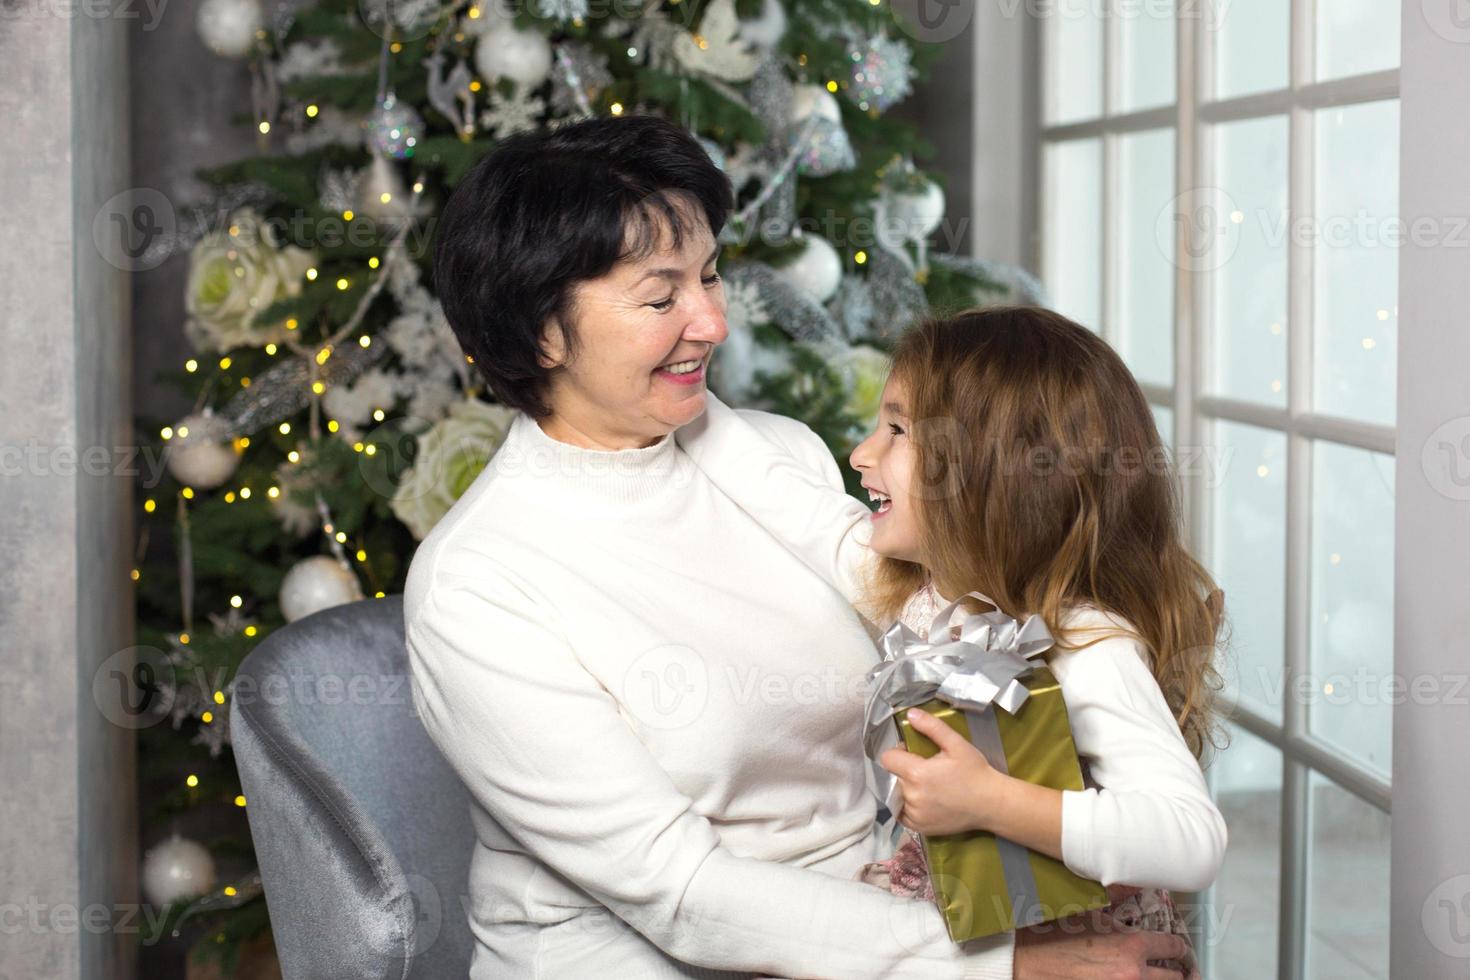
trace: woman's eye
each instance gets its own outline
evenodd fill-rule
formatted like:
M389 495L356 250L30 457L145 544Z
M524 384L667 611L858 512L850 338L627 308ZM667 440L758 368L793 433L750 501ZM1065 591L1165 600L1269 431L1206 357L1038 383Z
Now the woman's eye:
M650 307L661 313L672 309L676 302L676 296L671 296L663 300L647 304ZM706 288L712 288L717 285L722 281L722 277L717 272L704 277L702 281Z
M892 434L896 436L903 434L903 429L898 425L894 423L889 423L889 427Z

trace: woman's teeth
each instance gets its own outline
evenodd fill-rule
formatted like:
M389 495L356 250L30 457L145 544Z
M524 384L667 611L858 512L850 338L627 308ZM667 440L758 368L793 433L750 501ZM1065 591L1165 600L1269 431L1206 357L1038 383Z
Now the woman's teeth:
M664 366L662 369L675 374L684 374L689 373L697 369L701 365L701 360L692 360Z
M870 502L875 501L880 503L875 512L880 513L886 512L891 506L891 497L872 490L869 491Z

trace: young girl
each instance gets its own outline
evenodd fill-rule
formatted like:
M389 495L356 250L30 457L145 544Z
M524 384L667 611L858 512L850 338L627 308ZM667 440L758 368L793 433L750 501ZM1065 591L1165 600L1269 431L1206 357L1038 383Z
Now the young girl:
M1214 581L1183 547L1174 482L1148 404L1120 357L1094 333L1053 312L1029 307L994 307L921 322L896 345L876 429L850 456L877 508L871 512L845 492L831 456L814 432L798 424L784 453L710 394L704 415L677 432L680 444L722 490L849 598L874 631L898 617L918 632L952 598L979 591L1009 616L1041 615L1057 642L1045 656L1062 689L1087 788L1063 792L1026 783L993 769L977 749L931 715L912 708L909 718L942 749L929 760L895 747L878 760L904 784L900 822L912 832L940 835L982 828L1059 859L1075 872L1111 887L1114 917L1181 932L1165 890L1201 891L1215 879L1223 858L1227 829L1204 784L1198 759L1212 740L1210 699L1219 682L1213 664L1223 610ZM920 852L911 836L882 868L890 887L924 894ZM990 607L966 598L963 609L977 613Z

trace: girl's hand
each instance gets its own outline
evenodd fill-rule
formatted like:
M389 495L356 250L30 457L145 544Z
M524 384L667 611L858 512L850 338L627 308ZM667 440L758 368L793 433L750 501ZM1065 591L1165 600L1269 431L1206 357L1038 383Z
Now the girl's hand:
M918 708L909 708L907 716L914 729L935 743L941 751L927 759L900 747L890 748L880 755L878 762L901 780L904 803L898 818L901 824L921 834L942 835L988 828L989 809L1006 777L994 769L976 747L937 717Z

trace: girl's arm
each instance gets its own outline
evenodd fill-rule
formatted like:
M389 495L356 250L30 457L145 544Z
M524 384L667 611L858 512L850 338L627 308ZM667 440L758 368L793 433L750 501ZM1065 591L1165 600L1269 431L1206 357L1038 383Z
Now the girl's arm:
M1144 648L1132 637L1112 636L1084 649L1059 654L1050 664L1062 687L1079 755L1088 762L1091 776L1100 788L1062 794L1063 859L1073 870L1107 884L1120 883L1182 891L1200 891L1214 881L1223 862L1227 839L1226 823L1211 797L1199 764L1185 743L1165 698L1146 662Z
M1074 873L1103 882L1195 892L1209 885L1219 872L1226 844L1226 827L1157 684L1131 638L1113 636L1087 648L1058 654L1050 664L1061 685L1078 754L1087 762L1098 789L1059 791L1029 784L992 769L974 746L939 720L919 711L912 723L942 749L928 760L898 748L887 750L880 761L903 780L904 804L901 821L921 833L941 834L981 828L1062 860Z
M775 414L732 409L707 391L705 413L676 431L676 441L716 486L854 605L858 600L862 566L872 558L870 509L845 491L840 472L824 442L802 422ZM786 442L787 432L791 435L789 452L772 441L772 436Z

